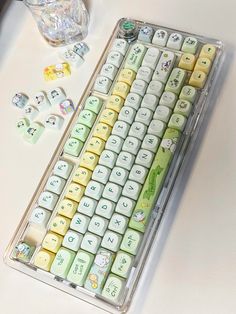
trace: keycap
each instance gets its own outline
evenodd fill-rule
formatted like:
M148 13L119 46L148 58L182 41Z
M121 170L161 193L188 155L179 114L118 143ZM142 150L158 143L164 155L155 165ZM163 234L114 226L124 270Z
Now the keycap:
M89 181L92 175L92 173L91 171L87 169L82 167L78 167L75 172L73 177L73 181L80 184L84 186L87 186L87 184ZM87 165L85 162L85 161L87 162L86 157L83 163ZM86 154L86 155L88 159L90 155ZM92 158L93 154L91 157Z
M178 98L177 95L172 92L166 91L164 91L160 99L159 104L160 105L161 105L171 108L169 109L173 109L175 105Z
M49 109L51 105L48 98L47 97L46 93L42 91L34 95L34 97L33 97L35 105L38 111L43 111Z
M129 220L125 216L115 213L114 213L110 220L108 227L109 230L112 230L120 234L124 234L125 231Z
M40 195L38 199L38 205L49 210L53 210L57 202L58 198L59 197L55 194L51 192L47 191L43 191Z
M103 236L107 228L108 224L108 220L99 216L95 215L91 218L91 220L88 227L88 231L93 232L91 233L96 234L100 236Z
M171 115L172 111L171 109L165 106L159 105L156 109L154 113L153 118L154 119L162 121L166 123L168 122Z
M104 123L101 123L101 122L97 124L94 130L93 136L96 137L98 137L105 141L109 138L111 131L111 127Z
M73 47L73 51L82 57L89 52L89 49L88 45L84 42L80 42L76 44Z
M126 83L122 82L117 82L114 86L112 93L114 95L119 96L124 99L126 98L130 90L130 86Z
M130 90L132 94L133 93L138 94L138 95L143 96L144 96L145 93L148 85L147 84L145 81L139 79L135 79L133 83Z
M134 137L130 136L128 136L124 142L122 149L122 150L126 152L130 152L131 154L136 155L141 145L141 141L138 139Z
M24 108L27 103L29 99L28 96L22 93L17 93L13 96L12 100L12 104L17 107L22 109L23 108Z
M128 106L135 109L135 110L139 110L138 109L140 106L142 100L141 96L135 93L129 93L127 96L126 100L125 101L124 106Z
M55 80L61 78L66 77L71 75L70 67L68 63L66 62L62 62L64 63L59 63L52 65L46 67L43 72L44 78L46 81Z
M82 124L88 127L89 128L91 128L93 125L96 119L96 113L95 115L92 111L85 109L81 111L78 118L77 122Z
M77 209L78 204L75 201L65 198L59 202L57 209L59 214L71 219L74 215Z
M104 187L104 185L98 182L91 180L88 184L85 190L85 195L92 198L96 200L99 200L101 197Z
M180 94L179 98L185 100L190 101L188 102L194 103L195 99L196 99L197 93L196 88L192 87L194 86L187 85L183 87Z
M118 115L114 110L108 109L104 109L101 114L100 116L100 120L98 120L102 123L108 124L109 126L113 127L113 126L116 121L118 117Z
M102 198L101 198L96 208L96 214L97 214L101 216L109 219L112 215L113 212L115 208L115 203L110 200Z
M168 80L166 85L165 90L168 91L172 92L176 94L179 94L184 84L186 77L186 71L179 68L174 68L172 71L170 76Z
M77 252L80 246L82 239L82 235L74 231L70 230L68 230L64 237L62 244L65 247L73 251Z
M43 125L37 122L32 122L26 130L23 135L24 140L31 144L35 144L39 139L44 131L44 129L45 129Z
M110 95L106 103L106 107L107 109L111 109L117 112L118 113L119 113L124 103L124 99L119 96L115 95Z
M174 113L180 114L185 116L187 118L189 115L191 111L192 107L191 103L189 101L185 100L178 100L176 105L174 109Z
M148 169L143 166L139 164L137 164L133 165L129 174L129 179L133 181L135 181L139 183L143 184L146 178L148 171Z
M70 224L70 219L67 218L59 215L56 215L52 220L50 224L50 229L51 231L63 236L64 236L69 228Z
M48 180L46 184L46 189L49 191L59 195L62 191L65 185L65 181L66 182L63 178L61 178L55 175L52 175Z
M148 26L144 26L142 27L141 28L139 32L138 39L138 40L146 42L151 43L153 35L154 32L152 27Z
M104 64L101 70L100 74L103 76L108 78L112 81L113 81L117 73L117 68L116 66L112 64L107 63L105 64Z
M149 83L151 80L153 72L149 67L148 67L143 66L139 68L136 78L144 81L147 83Z
M75 252L72 251L68 249L61 247L63 248L60 248L56 255L54 260L51 266L50 271L53 274L62 278L66 278L67 275L74 259L75 257Z
M84 62L83 58L71 49L67 48L65 50L65 48L59 51L59 56L63 61L67 62L70 66L75 68L76 69Z
M123 39L117 39L119 38L115 39L113 44L111 50L120 52L123 55L125 55L127 51L129 46L127 42Z
M78 157L82 149L83 145L83 143L79 140L75 138L71 137L66 142L64 148L64 153L71 155L75 157Z
M163 51L163 52L154 71L153 78L153 80L157 80L163 83L166 83L170 74L171 71L174 65L175 61L176 58L174 53L169 51Z
M111 173L109 180L114 183L116 183L122 186L124 185L128 177L128 171L120 167L114 167Z
M107 279L106 283L102 292L103 297L104 297L111 301L116 303L119 302L120 299L124 291L125 283L122 279L114 275L109 275L108 279Z
M30 261L33 254L35 250L35 247L30 245L26 243L21 241L15 247L13 251L13 257L17 259L25 262L29 262Z
M147 50L145 46L141 44L134 44L131 49L126 59L124 67L132 70L137 73L138 70L141 64L146 51Z
M121 167L127 170L130 170L134 162L135 157L131 153L123 151L118 155L118 157L116 162L116 166Z
M152 80L149 84L147 89L147 93L149 94L156 95L158 97L160 97L164 89L164 85L160 82L155 80Z
M81 158L80 165L82 168L87 168L89 170L93 171L96 166L98 162L99 158L96 154L88 152L85 152L82 156Z
M141 190L141 185L135 181L127 180L127 181L122 191L122 195L128 197L129 197L134 200L138 200L137 199Z
M65 99L66 101L66 96L65 92L62 88L58 87L52 89L47 92L47 97L52 106L57 105L58 105L64 101Z
M121 53L116 51L112 51L108 54L106 62L115 66L118 68L119 68L123 59L123 57Z
M63 239L63 237L57 234L52 232L48 232L45 237L42 243L42 247L47 250L56 254L61 246Z
M75 109L73 103L70 99L66 99L62 101L59 105L60 110L63 115L66 115L72 113Z
M133 107L124 106L121 110L118 117L119 121L123 121L129 124L129 125L132 124L133 121L135 117L136 113L135 109L131 108Z
M166 30L161 29L157 29L153 37L152 42L154 44L159 45L163 47L166 45L168 38L168 34Z
M184 128L187 120L186 119L183 115L175 113L171 116L169 123L168 122L168 127L181 131L183 131Z
M131 136L135 137L140 140L144 140L143 139L145 135L147 130L147 126L146 126L142 123L138 122L134 122L131 127L129 132L129 136Z
M208 74L211 68L211 63L210 59L201 57L201 58L198 59L195 65L194 70L195 71L201 71L205 73L206 74Z
M122 187L114 183L110 182L108 182L105 186L104 190L103 191L102 197L112 201L117 202L121 193L122 189Z
M79 213L76 213L73 217L71 221L70 228L80 233L84 234L86 232L90 219L86 216Z
M87 148L86 146L88 152L94 153L99 156L101 154L105 147L105 141L97 137L92 137L87 144Z
M215 57L216 53L216 48L215 46L210 44L207 44L203 46L200 53L199 57L207 58L211 60L212 62Z
M32 212L31 217L30 215L29 221L30 223L35 224L40 228L46 228L46 226L48 222L51 215L51 213L47 210L40 207L36 207Z
M108 150L110 150L118 154L120 152L124 142L124 140L118 136L114 135L110 135L112 136L109 136L108 140L107 140L105 148Z
M103 238L101 244L102 247L108 249L113 252L117 252L119 248L122 239L121 235L118 234L112 231L107 230L105 233Z
M85 187L74 182L73 182L68 185L65 195L66 197L77 202L79 202L81 199L85 190Z
M194 37L189 36L185 38L181 49L183 52L195 54L198 46L198 40Z
M107 167L111 169L114 167L117 157L117 154L113 152L108 150L104 150L101 155L99 159L99 164Z
M90 270L86 280L84 286L86 289L95 293L101 293L110 269L114 259L114 253L111 252L107 250L100 248L94 260L94 262Z
M101 238L98 236L94 234L90 233L86 233L83 238L81 245L81 249L82 249L90 253L96 254L97 251L101 242Z
M98 203L96 200L86 196L83 196L81 199L77 209L79 213L82 213L90 217L92 217L94 213Z
M94 255L90 253L86 252L80 249L77 253L73 262L67 276L67 280L68 280L77 285L82 286L83 286L94 259Z
M167 47L170 48L178 50L180 50L180 49L182 45L183 40L183 36L181 34L177 33L172 33L172 35L171 33L167 42Z
M128 217L130 217L134 208L135 204L135 202L131 199L127 197L121 196L116 206L115 211L124 215Z
M138 165L145 166L143 167L149 168L151 166L154 156L154 154L153 153L149 151L144 149L140 149L135 160L135 163Z
M156 153L158 147L160 142L160 138L159 138L155 135L152 134L147 134L144 138L141 147L150 151ZM156 123L151 122L152 125L152 123L155 125L150 126L148 130L148 133L150 132L152 133L156 132ZM160 125L163 127L159 130L162 132L162 128L166 125L162 124ZM159 123L158 121L157 125L157 127ZM157 130L158 132L158 127Z
M23 110L24 110L24 114L26 118L32 121L33 120L38 116L39 112L37 108L31 105L26 105Z
M194 67L196 60L194 55L189 53L184 53L181 57L180 61L179 62L178 67L179 67L186 70L192 71Z
M51 267L53 261L55 257L55 254L43 249L41 249L36 255L34 259L34 264L35 266L40 268L46 271L49 271Z
M106 184L108 181L111 171L110 169L106 167L101 165L97 165L94 170L93 172L92 179L99 182L103 184Z
M122 69L120 72L120 73L117 79L118 81L123 82L129 85L130 86L131 86L136 76L136 73L133 71L129 69Z
M60 130L62 128L64 121L64 120L61 116L53 114L49 114L48 117L47 115L44 121L44 124L46 128L54 130Z
M101 76L98 76L95 82L94 86L94 90L101 93L106 94L108 93L112 84L112 81L108 78L104 76L100 75Z
M58 160L55 165L53 171L54 174L61 177L65 179L68 179L72 170L72 164L66 161L62 160Z
M157 48L151 47L150 49L149 47L143 59L142 66L147 67L153 70L154 70L156 66L160 56L160 50Z
M100 98L93 96L89 96L86 100L85 105L85 109L89 110L95 113L96 114L98 114L102 106L103 102Z
M142 107L149 109L153 111L155 111L156 107L158 103L158 97L154 95L150 94L145 94L145 96L144 96L142 101L141 106Z
M137 112L135 119L136 122L140 122L147 126L150 124L153 114L153 113L150 109L144 108L140 108Z
M16 126L17 132L20 134L24 134L25 132L28 128L30 123L28 119L24 118L21 118L17 121Z
M207 78L206 74L202 71L197 70L197 72L195 69L193 73L192 71L192 74L189 80L189 84L195 86L193 87L203 88L205 84Z
M132 266L133 262L133 256L125 252L121 251L119 251L116 256L114 263L113 263L111 271L115 274L121 277L126 278L127 278Z
M121 244L120 249L124 251L133 255L136 255L138 251L139 246L142 239L142 235L140 232L128 228L126 231Z

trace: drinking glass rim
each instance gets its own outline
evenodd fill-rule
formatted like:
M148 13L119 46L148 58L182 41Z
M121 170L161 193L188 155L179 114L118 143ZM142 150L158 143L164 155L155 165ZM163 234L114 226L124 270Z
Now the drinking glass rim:
M33 7L42 7L55 2L58 2L58 0L51 0L50 2L38 3L33 3L33 1L29 0L23 0L23 2L24 2L26 6Z

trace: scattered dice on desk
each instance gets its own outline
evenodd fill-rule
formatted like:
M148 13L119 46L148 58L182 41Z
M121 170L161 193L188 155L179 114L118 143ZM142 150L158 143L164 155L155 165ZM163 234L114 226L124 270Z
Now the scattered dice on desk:
M19 108L24 108L26 104L27 103L29 98L25 94L21 93L16 93L13 98L12 101L13 105Z
M68 99L64 100L61 104L60 102L60 107L61 113L65 115L74 111L74 106L72 101Z

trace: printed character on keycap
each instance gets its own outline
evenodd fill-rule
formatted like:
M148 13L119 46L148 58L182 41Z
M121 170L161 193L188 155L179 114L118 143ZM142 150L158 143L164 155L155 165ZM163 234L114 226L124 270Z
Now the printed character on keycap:
M59 94L56 90L52 90L54 91L51 91L51 97L54 98L60 95Z
M96 289L98 286L98 276L95 274L89 274L89 276L88 277L90 282L93 289Z
M31 135L31 136L35 135L33 134L38 130L34 128L29 128L27 131L27 133Z
M106 251L101 251L100 254L97 255L94 262L96 265L102 268L106 267L109 263L110 261L110 257L109 253L105 252Z
M170 60L163 62L161 65L161 70L165 72L167 72L169 69L170 63L171 65L171 60Z
M56 124L56 117L52 116L50 116L46 121L47 124L54 125Z
M136 212L133 217L135 221L139 222L144 223L145 215L145 213L141 210L140 210Z
M64 72L62 71L64 71L64 67L63 64L56 64L55 67L54 72L58 78L62 78L64 76Z
M177 138L172 138L174 139L163 139L161 143L161 146L164 153L165 151L165 149L170 150L173 154L176 148Z
M23 94L16 93L18 94L15 94L15 95L12 100L12 103L16 106L20 108L23 108L25 105L27 101L26 95L25 97Z

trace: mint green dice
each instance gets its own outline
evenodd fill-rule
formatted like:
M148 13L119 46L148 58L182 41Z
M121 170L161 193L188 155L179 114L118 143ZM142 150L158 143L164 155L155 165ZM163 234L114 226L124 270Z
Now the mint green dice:
M23 136L24 140L28 142L28 143L35 144L39 139L44 131L45 127L41 124L37 122L34 122L30 124L30 125L26 130Z
M75 257L75 252L65 248L60 248L56 255L54 260L51 266L50 271L53 274L60 277L65 279L69 271L73 261Z
M85 109L87 109L95 113L96 114L98 114L102 106L103 102L101 99L95 96L92 96L88 97L85 103Z

